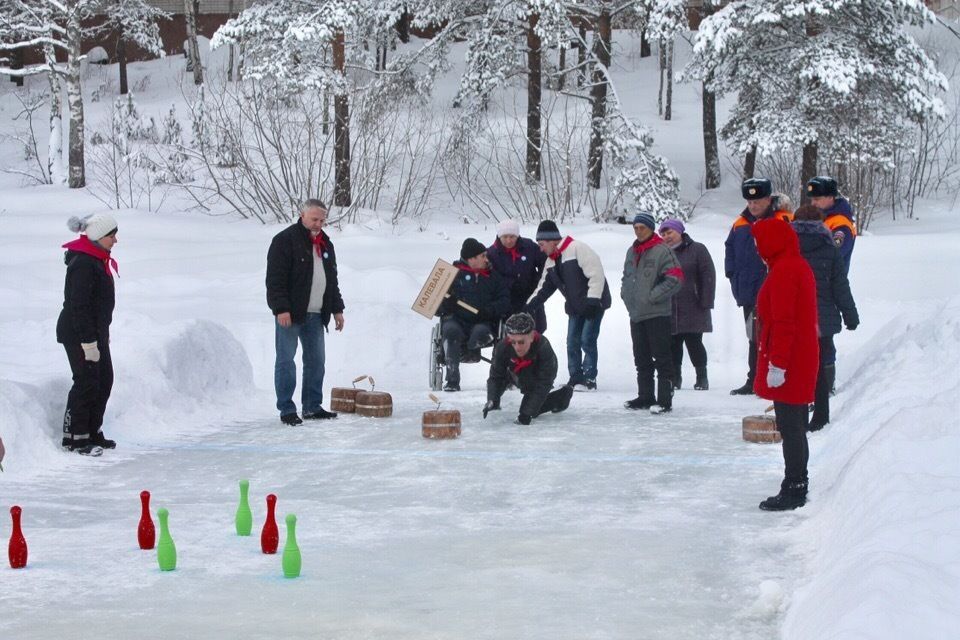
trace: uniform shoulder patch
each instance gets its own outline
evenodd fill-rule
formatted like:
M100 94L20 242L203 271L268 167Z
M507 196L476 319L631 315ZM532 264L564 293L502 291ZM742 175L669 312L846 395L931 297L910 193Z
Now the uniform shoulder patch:
M843 230L839 230L833 231L833 239L836 247L841 247L845 240L845 234Z

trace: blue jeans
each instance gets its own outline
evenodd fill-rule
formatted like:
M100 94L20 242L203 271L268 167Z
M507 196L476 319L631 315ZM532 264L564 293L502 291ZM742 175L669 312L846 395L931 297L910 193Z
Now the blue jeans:
M568 369L571 381L575 383L587 380L595 380L597 376L598 353L597 341L604 312L600 311L595 317L589 318L579 315L569 315L567 345Z
M321 406L323 398L322 388L325 370L324 327L319 313L308 313L305 322L301 324L294 323L285 328L275 321L276 335L275 387L277 398L277 408L281 415L296 413L296 406L292 399L297 384L295 357L299 341L303 348L303 381L301 393L301 405L304 413L316 412Z

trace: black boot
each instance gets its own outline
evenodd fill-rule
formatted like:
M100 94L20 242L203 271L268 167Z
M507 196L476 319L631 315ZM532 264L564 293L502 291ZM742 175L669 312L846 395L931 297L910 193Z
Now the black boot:
M657 385L657 400L656 405L652 406L650 410L654 413L662 413L672 411L673 382L670 378L659 377Z
M676 390L681 388L682 382L682 377L681 370L679 367L675 369L673 377L673 389Z
M759 509L769 511L780 511L791 510L805 506L808 485L807 482L789 482L783 481L780 492L775 496L770 497L760 503Z
M730 395L754 395L753 386L753 379L748 379L744 385L738 388L734 389L730 391Z
M706 365L702 367L696 367L696 380L694 386L694 390L709 390L709 384L707 374L707 370Z
M638 385L638 396L635 398L624 403L625 408L633 410L647 410L652 406L656 404L656 400L654 396L654 387L652 375L650 377L638 375L637 379Z
M564 411L568 408L574 392L572 387L565 385L558 389L550 392L543 404L538 415L550 412L555 413L559 413Z
M104 449L116 449L116 443L114 440L108 439L105 437L102 431L98 431L98 433L93 436L90 441L91 443Z
M818 373L815 392L815 396L814 411L808 426L808 431L819 431L830 422L830 392L835 380L835 368L833 364L829 364L821 367Z
M334 419L339 415L335 412L327 411L323 407L319 407L316 411L310 412L303 412L303 420L311 420Z

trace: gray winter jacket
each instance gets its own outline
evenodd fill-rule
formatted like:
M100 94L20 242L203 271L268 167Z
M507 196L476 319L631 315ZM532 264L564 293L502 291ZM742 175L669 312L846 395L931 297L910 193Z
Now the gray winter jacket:
M621 288L621 296L628 311L631 322L638 322L652 318L672 315L671 299L681 288L683 280L683 272L675 255L659 236L654 235L642 244L636 240L627 251L624 266Z

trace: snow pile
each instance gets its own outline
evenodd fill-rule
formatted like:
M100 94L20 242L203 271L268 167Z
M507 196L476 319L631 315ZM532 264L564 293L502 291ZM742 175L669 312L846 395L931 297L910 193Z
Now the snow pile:
M134 344L114 344L113 355L116 381L105 419L104 430L107 436L123 441L125 446L165 438L195 427L218 421L216 417L233 408L240 409L249 405L244 401L255 396L251 364L242 345L222 326L209 321L189 321L169 326L138 319L136 326L123 328L122 332L139 336ZM63 466L67 454L60 450L60 426L70 383L69 376L57 376L38 384L27 384L0 378L0 413L3 417L2 435L7 451L3 469L12 474L36 473Z
M960 627L960 546L957 542L960 525L960 368L960 298L953 299L913 319L895 318L860 352L861 362L851 372L832 425L811 439L813 501L807 507L809 517L794 531L796 545L807 549L809 581L796 590L784 622L784 638L952 638Z

